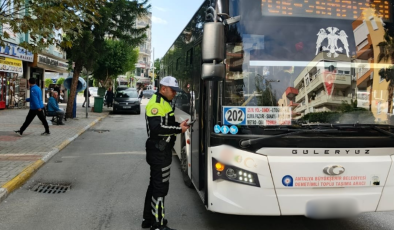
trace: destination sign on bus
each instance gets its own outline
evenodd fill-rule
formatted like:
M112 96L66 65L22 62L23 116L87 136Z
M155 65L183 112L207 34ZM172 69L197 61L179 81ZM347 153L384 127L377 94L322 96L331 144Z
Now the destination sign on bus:
M371 3L365 0L285 0L281 1L277 0L261 0L262 14L266 16L289 16L306 17L329 18L352 19L356 19L362 16L363 10L370 8L376 9L385 21L391 20L391 10L389 2L382 0Z
M223 106L224 125L260 125L264 126L277 125L291 125L291 107L266 106L253 106L241 107Z

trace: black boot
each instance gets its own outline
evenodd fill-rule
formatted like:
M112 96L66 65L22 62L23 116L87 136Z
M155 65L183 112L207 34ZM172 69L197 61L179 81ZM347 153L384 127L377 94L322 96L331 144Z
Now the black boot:
M150 229L151 230L177 230L175 229L170 228L167 226L161 225L163 226L157 227L152 226Z

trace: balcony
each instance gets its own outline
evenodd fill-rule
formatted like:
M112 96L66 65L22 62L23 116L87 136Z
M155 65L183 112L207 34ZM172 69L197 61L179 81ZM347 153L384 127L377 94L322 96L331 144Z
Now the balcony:
M301 103L295 108L295 112L297 113L300 113L306 110L307 107L306 107L305 103Z
M300 89L299 88L299 92L298 94L295 98L295 101L298 102L299 102L305 99L305 89L304 87Z
M345 101L350 104L352 98L351 97L337 96L332 96L330 97L324 94L324 95L319 96L317 97L309 103L309 107L318 107L324 104L340 105L344 101Z
M361 68L357 68L356 71L357 69L356 77L357 75L357 86L358 86L364 82L369 80L372 73L373 73L373 69L371 68L370 67L370 63L365 63L366 65Z
M292 87L288 87L285 92L286 92L286 97L290 100L294 99L294 97L298 95L299 92L298 89Z
M151 51L148 49L143 48L139 48L139 53L141 54L142 53L143 54L150 55Z
M322 74L318 74L311 78L313 79L306 88L306 92L309 93L320 87L322 84L323 86L323 76L320 76L325 73L320 73ZM338 85L349 86L351 85L351 77L350 75L340 74L336 74L336 79L335 77L334 85Z

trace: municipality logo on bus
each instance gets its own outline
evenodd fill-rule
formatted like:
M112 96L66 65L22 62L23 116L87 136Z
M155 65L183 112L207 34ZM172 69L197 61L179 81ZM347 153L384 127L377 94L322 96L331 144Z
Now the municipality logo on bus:
M343 48L342 47L338 47L338 40L340 40L343 45L345 50L346 50L347 57L349 57L349 45L347 39L347 35L343 29L339 32L339 29L335 27L329 27L326 29L321 28L317 35L318 36L316 44L316 55L318 54L323 41L327 38L328 42L327 46L323 46L322 49L324 51L328 51L327 56L329 57L333 56L335 58L339 56L337 52L343 52Z

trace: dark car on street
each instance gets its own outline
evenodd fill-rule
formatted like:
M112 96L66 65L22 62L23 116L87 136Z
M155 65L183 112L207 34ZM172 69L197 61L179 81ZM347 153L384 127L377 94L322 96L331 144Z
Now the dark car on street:
M147 89L148 90L144 90L143 93L143 97L149 99L153 96L154 92L155 93L157 92L155 90Z
M137 114L140 114L140 103L138 99L138 94L136 90L122 90L116 92L114 99L113 107L113 111L114 113L119 112L133 112Z

